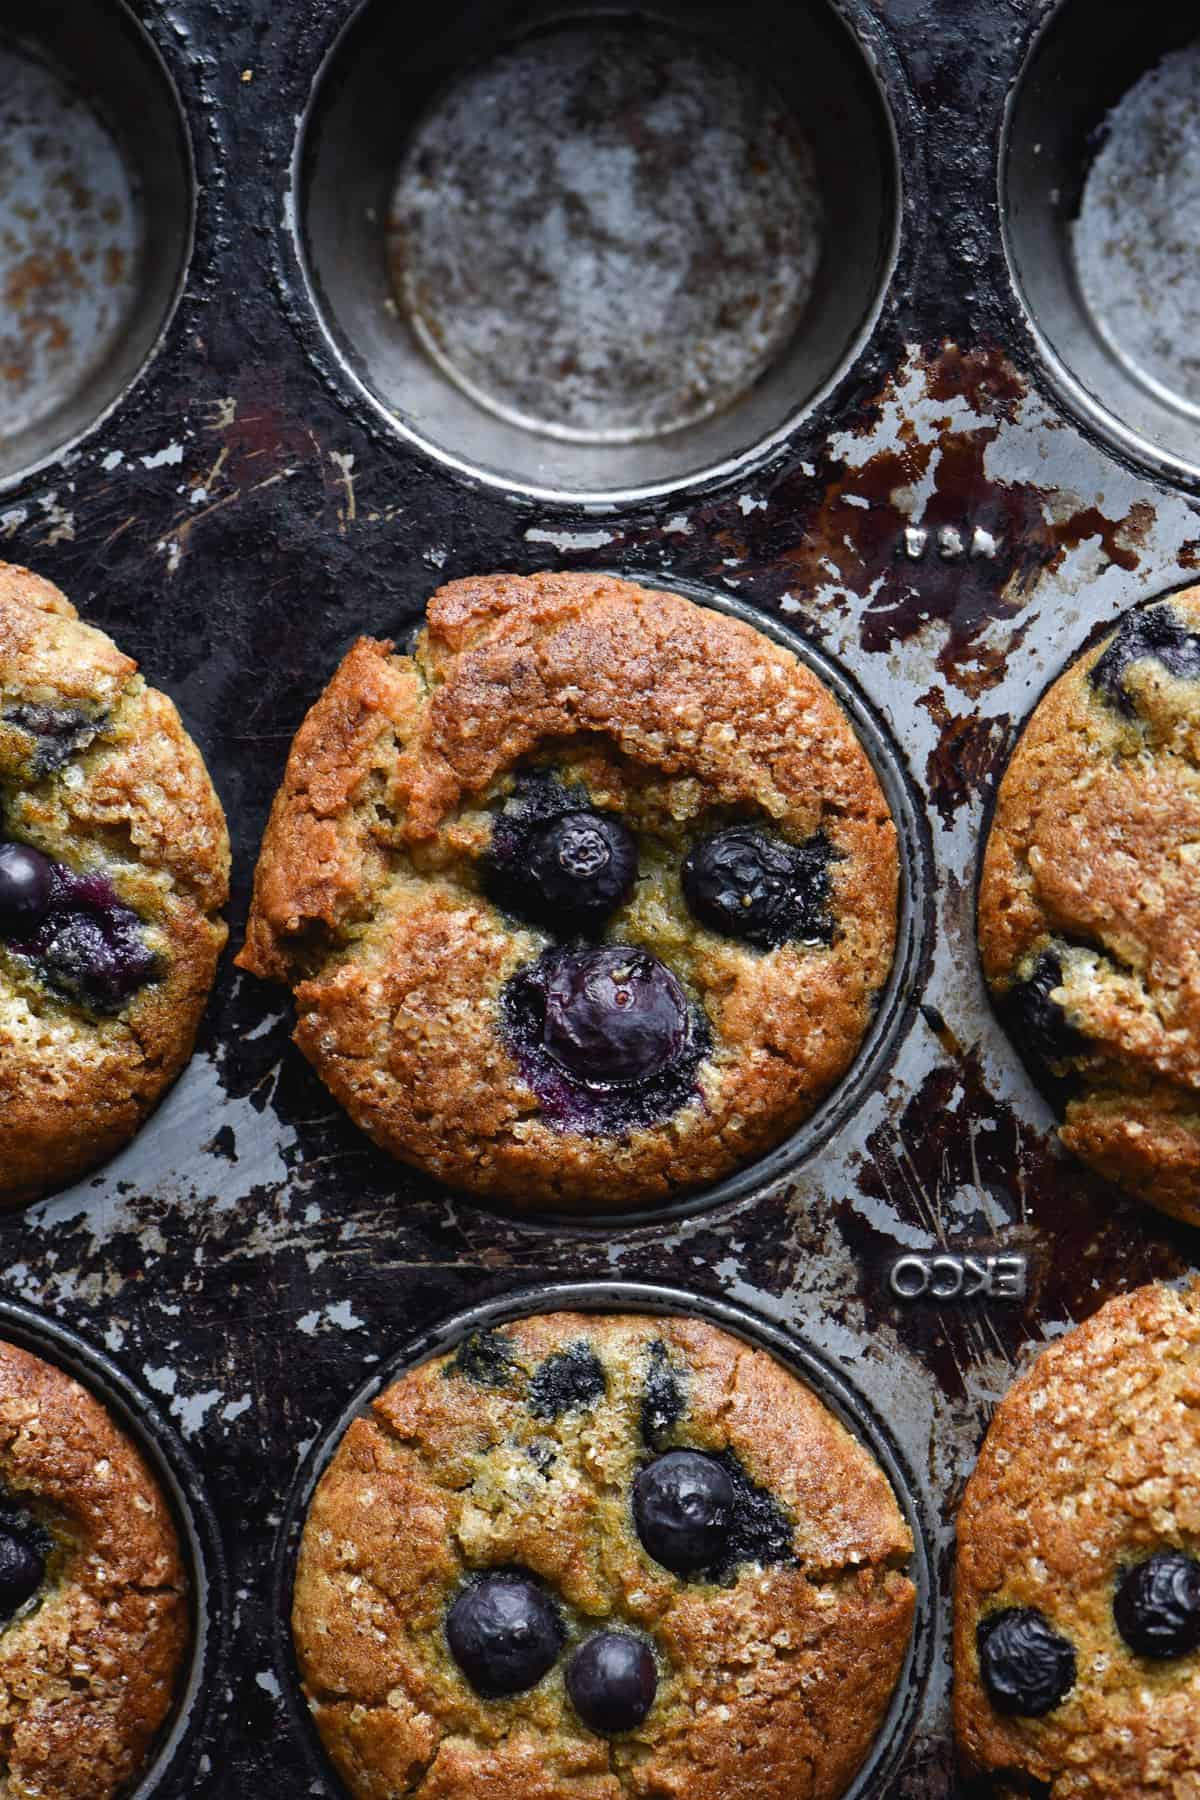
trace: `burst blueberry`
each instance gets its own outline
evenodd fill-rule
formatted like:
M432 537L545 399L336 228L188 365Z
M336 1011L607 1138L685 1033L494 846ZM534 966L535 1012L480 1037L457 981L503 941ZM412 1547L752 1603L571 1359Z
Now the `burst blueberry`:
M690 1573L718 1562L729 1532L735 1498L733 1482L724 1467L713 1458L694 1450L678 1449L666 1452L638 1473L633 1487L633 1512L638 1535L649 1556L675 1573Z
M1004 1003L1012 1033L1028 1056L1038 1063L1050 1066L1063 1062L1084 1048L1084 1038L1068 1022L1064 1007L1050 996L1063 985L1063 964L1056 952L1046 951L1038 956L1027 979L1014 985Z
M1114 1599L1114 1617L1124 1642L1139 1656L1157 1660L1180 1658L1200 1648L1200 1561L1178 1549L1157 1552L1126 1571L1120 1579Z
M8 937L30 933L44 920L54 892L54 871L50 860L30 846L12 842L0 843L0 935Z
M682 864L682 886L689 908L700 923L716 933L765 949L794 941L829 943L833 926L828 914L830 845L821 834L796 847L751 826L733 826L698 841Z
M54 987L99 1013L116 1013L154 976L157 961L141 936L140 921L128 908L114 907L102 914L68 913L44 935L38 954L44 978Z
M654 1703L657 1687L657 1668L648 1643L626 1631L603 1631L587 1639L573 1654L566 1672L566 1687L578 1715L590 1729L605 1736L633 1730L643 1722Z
M563 1623L551 1599L532 1579L516 1571L500 1571L483 1576L459 1592L447 1615L446 1632L452 1655L474 1689L485 1698L495 1699L524 1692L536 1686L557 1660L566 1638Z
M557 951L544 959L544 1006L542 1042L551 1059L580 1081L604 1084L644 1081L670 1067L686 1050L689 1040L689 1008L685 993L673 974L651 953L622 946L609 946L598 949Z
M1008 1608L988 1617L978 1626L977 1641L981 1679L993 1707L1002 1714L1041 1718L1060 1704L1074 1686L1077 1672L1076 1652L1070 1642L1056 1632L1043 1615L1033 1608Z
M42 1584L45 1574L44 1560L38 1548L15 1523L4 1519L0 1524L0 1623L8 1621L32 1598Z
M1193 630L1168 606L1157 606L1145 611L1131 612L1124 617L1113 639L1091 668L1089 683L1126 717L1136 716L1137 706L1125 687L1126 672L1138 661L1155 661L1177 678L1200 679L1200 634Z

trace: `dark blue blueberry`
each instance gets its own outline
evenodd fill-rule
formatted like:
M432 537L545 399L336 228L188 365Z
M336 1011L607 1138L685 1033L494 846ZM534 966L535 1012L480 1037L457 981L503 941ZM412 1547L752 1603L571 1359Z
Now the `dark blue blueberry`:
M1002 1004L1007 1023L1019 1045L1034 1062L1053 1067L1082 1051L1086 1040L1068 1023L1065 1009L1050 996L1063 982L1062 962L1057 954L1047 951L1039 954L1029 978L1014 985Z
M535 1372L529 1387L529 1409L535 1417L552 1419L570 1411L593 1406L606 1393L606 1379L603 1367L591 1346L582 1340L547 1358Z
M40 1550L16 1524L9 1520L0 1520L0 1623L7 1622L39 1589L45 1577L45 1562Z
M766 950L790 941L831 943L833 928L827 909L830 889L828 866L833 853L827 839L819 833L802 846L793 846L754 827L734 826L699 841L688 854L682 868L682 888L690 909L699 922L713 931Z
M1114 1602L1114 1616L1122 1638L1137 1655L1161 1661L1185 1656L1200 1648L1200 1561L1179 1550L1166 1550L1155 1553L1125 1572L1118 1585Z
M667 1452L639 1472L633 1487L633 1512L638 1535L649 1555L674 1573L692 1572L718 1563L730 1533L735 1501L734 1484L719 1461L694 1450L678 1449Z
M482 1387L502 1389L511 1385L517 1371L516 1361L509 1345L495 1329L471 1332L461 1343L453 1360L446 1365L444 1375L448 1378L458 1375Z
M44 980L67 996L100 1013L117 1013L156 973L156 959L143 940L137 916L124 907L114 907L106 913L72 913L42 929L37 957Z
M535 1686L556 1662L565 1641L565 1629L554 1603L532 1579L518 1572L503 1571L486 1575L461 1590L447 1614L446 1635L454 1659L472 1686L483 1698L495 1699L527 1691Z
M537 1095L545 1122L560 1128L607 1135L656 1124L696 1097L695 1072L711 1042L705 1014L690 1004L676 979L652 954L624 947L553 949L517 971L501 994L502 1023L526 1081Z
M637 846L630 830L614 815L589 811L567 813L543 825L532 836L529 847L527 913L565 933L596 929L630 895L637 873Z
M653 954L624 946L609 946L588 950L566 950L551 954L546 962L542 1043L549 1056L573 1077L585 1082L606 1084L640 1082L660 1074L681 1056L688 1046L690 1018L687 997L674 975Z
M491 843L481 869L485 892L504 910L563 936L594 934L629 896L637 876L637 846L631 831L617 815L590 808L583 788L566 788L547 771L529 771L521 777L510 799L494 819Z
M27 935L41 923L50 905L55 886L53 864L33 847L13 842L0 843L0 935L7 937Z
M1076 1653L1072 1644L1056 1632L1039 1611L1029 1608L1008 1608L980 1621L976 1635L982 1683L994 1709L1003 1714L1042 1718L1060 1704L1075 1684L1077 1669Z
M1136 704L1125 688L1125 674L1131 665L1142 660L1155 660L1178 678L1200 679L1200 634L1190 629L1168 605L1126 614L1111 642L1093 666L1089 675L1090 684L1126 717L1136 716Z
M657 1687L657 1671L653 1655L645 1641L626 1632L604 1631L589 1638L574 1652L566 1671L566 1687L579 1716L590 1729L604 1736L633 1730L643 1722L653 1705Z

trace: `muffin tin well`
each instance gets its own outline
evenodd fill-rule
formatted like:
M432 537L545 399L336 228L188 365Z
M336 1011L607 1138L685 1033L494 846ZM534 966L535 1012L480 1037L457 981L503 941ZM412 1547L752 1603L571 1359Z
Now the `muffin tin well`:
M875 1744L844 1800L869 1800L900 1767L915 1727L922 1694L930 1678L939 1580L928 1551L927 1496L883 1422L844 1373L796 1337L743 1307L661 1285L615 1281L542 1285L470 1307L433 1325L372 1370L319 1435L298 1469L282 1516L273 1563L275 1671L289 1702L293 1726L325 1791L341 1792L301 1696L291 1629L292 1598L301 1534L314 1491L351 1423L387 1385L418 1365L451 1350L473 1332L485 1331L531 1314L555 1311L695 1317L769 1353L807 1385L864 1446L886 1474L913 1537L914 1551L908 1573L916 1589L916 1610L904 1670Z
M1180 48L1163 5L1138 12L1136 49L1117 37L1118 8L1017 1L807 0L804 6L461 0L444 12L352 0L81 0L20 5L0 33L57 69L115 145L152 219L142 298L80 410L0 441L0 553L46 574L175 698L211 769L235 838L232 948L240 943L263 825L298 724L357 634L404 640L442 581L499 570L604 569L680 590L787 636L836 688L888 786L908 858L905 949L871 1044L810 1135L678 1215L539 1226L455 1197L377 1152L331 1101L292 1044L285 1002L224 964L193 1063L137 1140L93 1179L3 1220L3 1295L95 1343L185 1442L212 1499L238 1607L227 1674L204 1675L204 1724L160 1786L161 1800L337 1793L308 1751L277 1629L280 1571L298 1467L379 1359L481 1306L553 1304L564 1282L671 1293L671 1304L737 1309L851 1384L909 1472L930 1571L947 1569L957 1501L991 1408L1031 1349L1124 1288L1200 1268L1197 1233L1146 1212L1061 1152L1051 1116L989 1008L975 949L974 893L990 794L1036 697L1073 653L1131 606L1194 580L1200 554L1188 389L1161 396L1107 342L1118 323L1077 287L1072 235L1086 175L1107 147L1090 136L1144 73ZM789 347L712 417L623 443L548 436L549 419L513 421L404 335L388 256L388 208L412 134L504 54L562 31L662 32L767 81L813 141L826 259ZM930 1588L929 1625L889 1750L861 1791L866 1800L961 1800L949 1727L946 1609Z
M298 149L296 206L311 294L343 366L386 417L425 449L514 489L597 494L676 485L773 442L851 366L878 314L896 258L901 185L896 139L872 65L829 0L654 6L647 16L592 4L460 5L414 18L377 0L355 16L321 71Z
M191 243L193 203L192 164L186 130L172 82L154 46L121 0L10 0L0 24L0 119L4 148L0 169L0 287L4 300L0 337L0 478L11 477L43 462L100 420L147 364L180 292Z
M202 1760L226 1664L231 1605L226 1558L220 1530L201 1477L186 1447L155 1405L106 1354L54 1318L8 1298L0 1299L0 1337L66 1372L93 1395L143 1454L174 1515L191 1599L191 1643L176 1704L145 1771L129 1793L129 1800L167 1800L167 1796L187 1792Z

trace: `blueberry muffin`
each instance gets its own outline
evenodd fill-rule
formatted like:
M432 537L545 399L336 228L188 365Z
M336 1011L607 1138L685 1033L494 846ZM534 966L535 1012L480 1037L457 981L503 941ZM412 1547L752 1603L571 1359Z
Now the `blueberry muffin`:
M1032 715L1003 779L984 860L979 901L979 934L985 972L1002 1014L1032 1068L1064 1110L1061 1138L1091 1168L1178 1218L1200 1222L1200 588L1126 615L1116 632L1076 662L1052 687Z
M229 847L223 815L203 764L169 699L144 684L134 665L105 635L83 624L59 590L23 569L0 564L0 1145L0 1205L18 1204L63 1186L111 1154L132 1136L189 1056L227 931L218 916L228 894Z
M910 1535L882 1470L806 1387L766 1354L692 1319L559 1314L538 1317L466 1338L457 1350L404 1375L349 1427L316 1491L302 1535L292 1622L303 1688L331 1759L357 1800L626 1800L831 1800L844 1793L876 1737L904 1664L914 1615Z
M959 1744L971 1770L992 1775L1001 1792L1063 1800L1179 1800L1200 1794L1200 1283L1184 1293L1150 1286L1113 1301L1044 1352L998 1407L959 1512L955 1617L955 1714Z
M797 657L748 626L679 597L592 575L548 575L456 581L435 595L411 656L366 638L355 645L299 731L265 837L242 967L295 989L298 1044L357 1123L386 1149L454 1186L525 1207L617 1208L661 1201L719 1177L779 1142L814 1110L854 1059L893 959L898 885L896 832L873 768L837 702Z
M178 1541L166 1503L142 1457L94 1398L62 1371L9 1344L0 1343L0 1792L14 1800L109 1800L126 1790L143 1770L174 1701L190 1633L188 1600Z

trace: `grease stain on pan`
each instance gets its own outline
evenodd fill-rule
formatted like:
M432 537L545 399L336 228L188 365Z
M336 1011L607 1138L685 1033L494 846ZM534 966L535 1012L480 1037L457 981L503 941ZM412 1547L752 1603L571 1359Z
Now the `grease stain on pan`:
M106 126L52 69L19 48L0 42L0 443L50 417L79 393L102 367L135 309L139 290L143 230L140 203L128 168Z

